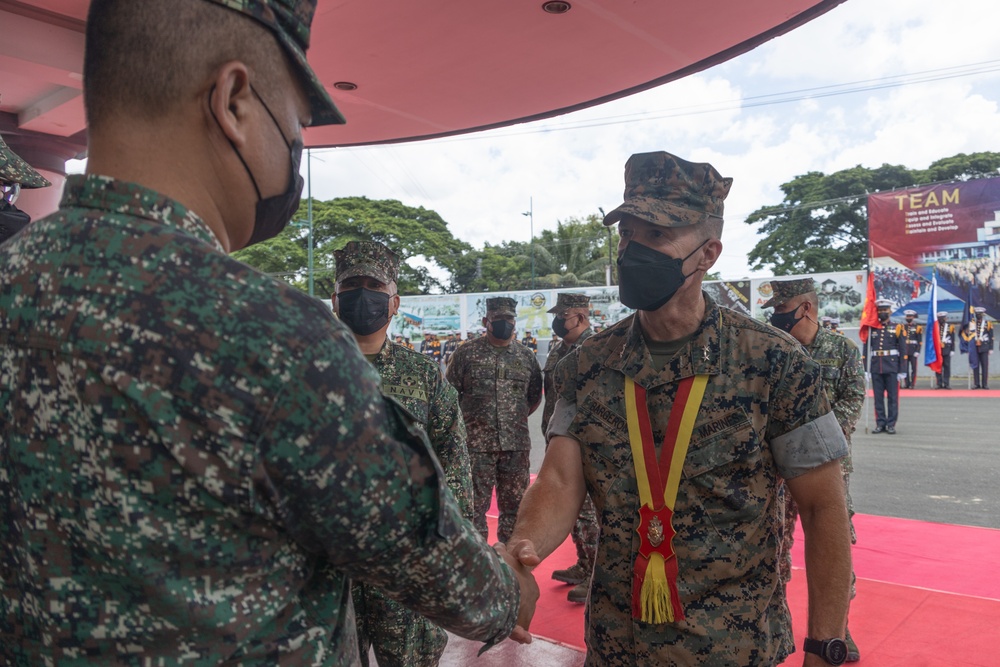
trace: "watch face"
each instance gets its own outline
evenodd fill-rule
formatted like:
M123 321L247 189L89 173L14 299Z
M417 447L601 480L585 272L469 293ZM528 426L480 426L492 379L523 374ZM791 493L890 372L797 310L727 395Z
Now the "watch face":
M837 665L841 665L846 661L847 653L847 647L846 642L838 638L827 641L825 658L830 664Z

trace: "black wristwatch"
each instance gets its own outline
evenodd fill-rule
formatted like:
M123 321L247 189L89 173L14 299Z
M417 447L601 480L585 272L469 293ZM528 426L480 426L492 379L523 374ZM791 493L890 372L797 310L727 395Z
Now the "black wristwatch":
M828 664L837 666L841 665L846 661L847 655L847 644L843 639L837 638L828 639L822 641L813 639L806 637L803 647L804 651L818 655L824 659Z

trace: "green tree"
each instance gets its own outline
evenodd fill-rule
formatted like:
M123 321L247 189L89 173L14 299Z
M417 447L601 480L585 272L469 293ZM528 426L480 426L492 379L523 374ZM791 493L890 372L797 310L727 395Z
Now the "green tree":
M409 260L421 256L428 262L450 272L454 270L458 260L472 246L453 237L445 221L436 212L420 207L412 207L395 200L373 200L363 197L348 197L325 201L313 201L314 282L316 294L321 297L333 293L335 270L334 251L351 241L372 240L382 242L402 257L398 286L401 294L425 294L442 286L428 268ZM301 289L306 289L308 229L291 225L273 239L234 254L237 258L265 272L278 275ZM304 201L296 216L297 220L305 220L306 206ZM302 252L293 253L293 246Z
M962 154L936 161L925 170L912 170L903 166L886 164L874 169L858 166L828 175L818 172L803 174L780 186L785 196L782 204L759 208L747 218L746 224L759 225L762 237L747 255L753 270L771 269L775 276L860 269L866 265L868 242L867 195L873 193L938 182L995 176L1000 165L1000 153L976 153L971 155Z

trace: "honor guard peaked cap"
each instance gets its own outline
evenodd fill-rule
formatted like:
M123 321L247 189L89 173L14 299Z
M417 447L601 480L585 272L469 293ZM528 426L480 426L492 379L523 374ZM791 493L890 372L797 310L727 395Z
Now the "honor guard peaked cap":
M712 217L722 219L724 210L724 202L734 179L724 177L709 163L693 163L666 152L661 151L631 155L625 166L624 203L606 215L603 222L606 227L619 221L627 214L655 225L666 227L681 227L700 224Z
M516 302L513 298L507 297L492 297L486 299L487 314L498 314L505 315L507 314L516 316Z
M876 299L876 308L891 308L893 305L893 301L886 299Z
M979 313L984 313L986 312L986 308L981 306L979 307L975 307L974 312L978 314Z
M769 308L781 305L793 298L805 294L815 292L815 281L811 278L798 279L781 281L773 280L769 282L772 290L772 296L769 300L762 304L761 308Z
M312 117L311 127L335 124L345 124L345 120L307 60L306 55L310 42L310 31L317 0L205 0L241 13L263 25L274 33L279 43L289 56L295 68L300 74L304 83Z
M50 186L52 184L33 168L24 160L11 150L0 135L0 184L9 185L19 185L23 189L32 189Z
M916 316L917 312L913 310L909 309L908 309L904 311L904 315L907 316Z
M386 284L397 281L400 260L398 255L383 244L375 241L351 241L342 248L333 252L336 264L335 277L337 283L352 277L362 276L374 278Z
M590 296L580 293L559 293L557 296L557 301L555 306L547 311L549 313L560 313L572 308L589 308L590 302Z
M944 317L948 317L949 313L946 311L941 311L937 312L937 317L940 318Z

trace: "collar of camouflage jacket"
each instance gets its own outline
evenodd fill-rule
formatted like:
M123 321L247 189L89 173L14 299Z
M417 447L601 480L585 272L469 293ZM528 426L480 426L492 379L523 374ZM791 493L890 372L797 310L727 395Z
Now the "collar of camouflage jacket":
M111 220L119 220L113 216L137 217L161 223L181 230L223 252L223 247L212 230L200 216L177 201L141 185L93 174L67 176L60 208L90 208L111 213Z
M638 317L635 313L615 327L602 334L617 337L616 342L608 347L604 363L609 368L623 373L647 390L660 385L677 382L687 377L700 374L715 375L720 372L720 358L723 353L720 336L721 310L708 294L703 293L706 303L705 316L691 340L668 362L662 371L655 370L641 331Z

